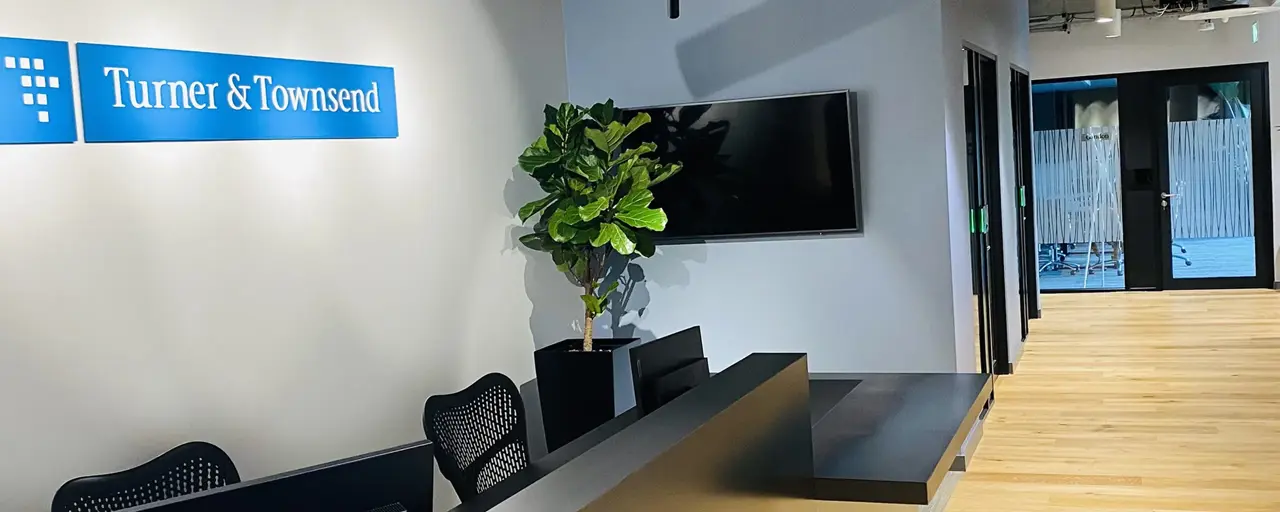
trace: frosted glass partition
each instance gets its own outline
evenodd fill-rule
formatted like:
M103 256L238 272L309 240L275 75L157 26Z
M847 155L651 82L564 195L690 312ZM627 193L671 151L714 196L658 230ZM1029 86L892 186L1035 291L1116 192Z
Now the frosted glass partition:
M1033 132L1033 166L1036 203L1036 228L1042 289L1112 289L1124 287L1124 232L1118 127L1104 126L1075 129ZM1250 118L1169 122L1168 126L1169 204L1174 278L1254 276L1254 193L1251 130Z
M1116 126L1064 130L1036 131L1033 136L1033 165L1036 205L1037 242L1041 244L1080 244L1123 240L1123 231L1120 198L1118 135Z
M1125 285L1123 274L1123 222L1120 181L1119 134L1116 126L1100 126L1086 128L1035 132L1033 136L1033 167L1036 204L1037 241L1039 245L1039 268L1041 288L1045 290L1088 289L1123 289Z
M1176 196L1171 200L1173 239L1236 238L1254 236L1254 185L1252 179L1252 151L1250 118L1207 120L1169 123L1170 192Z

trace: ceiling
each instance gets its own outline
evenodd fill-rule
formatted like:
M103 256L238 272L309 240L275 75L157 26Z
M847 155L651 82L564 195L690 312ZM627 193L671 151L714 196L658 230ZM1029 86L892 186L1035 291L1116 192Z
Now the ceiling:
M1095 0L1029 0L1030 8L1030 17L1034 19L1043 17L1059 15L1063 13L1082 14L1094 12ZM1138 9L1144 7L1152 8L1159 4L1161 0L1117 0L1117 6L1122 9Z

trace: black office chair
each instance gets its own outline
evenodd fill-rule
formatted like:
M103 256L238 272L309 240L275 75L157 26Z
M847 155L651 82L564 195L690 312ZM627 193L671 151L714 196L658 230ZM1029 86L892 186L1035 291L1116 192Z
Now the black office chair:
M423 424L427 438L434 443L434 454L443 475L450 481L461 500L465 502L529 466L529 454L523 401L515 384L503 374L494 373L485 376L464 390L453 394L432 396L425 402Z
M112 512L241 482L240 477L230 457L220 448L206 442L192 442L181 445L138 467L117 473L82 477L71 480L61 486L53 499L52 512Z

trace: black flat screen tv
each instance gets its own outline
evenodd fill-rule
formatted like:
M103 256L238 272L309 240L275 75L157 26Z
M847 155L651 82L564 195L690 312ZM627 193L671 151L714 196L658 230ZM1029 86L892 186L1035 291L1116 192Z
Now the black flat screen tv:
M626 116L646 111L653 120L630 138L630 142L653 141L658 145L658 160L684 163L684 171L653 188L656 199L653 206L665 209L669 218L667 229L654 238L664 243L722 238L861 231L862 226L858 170L855 96L848 91L722 102L628 109Z

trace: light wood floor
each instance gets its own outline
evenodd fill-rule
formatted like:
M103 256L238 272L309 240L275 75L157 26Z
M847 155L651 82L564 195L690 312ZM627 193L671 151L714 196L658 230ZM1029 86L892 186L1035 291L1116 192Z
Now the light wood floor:
M997 398L973 465L961 481L947 510L951 512L1053 512L1280 511L1280 293L1268 291L1217 291L1044 295L1044 318L1035 321L1016 375L998 381Z

